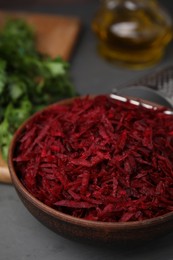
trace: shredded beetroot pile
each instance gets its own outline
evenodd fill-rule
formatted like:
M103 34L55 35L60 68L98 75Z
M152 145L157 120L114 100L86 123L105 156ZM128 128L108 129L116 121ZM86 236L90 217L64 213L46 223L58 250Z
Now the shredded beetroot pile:
M125 221L137 221L155 217L173 211L173 116L165 115L161 109L155 111L114 100L105 96L99 96L93 99L78 99L72 104L67 106L57 105L35 117L28 123L25 130L17 144L15 154L15 166L23 183L30 193L48 206L70 215L89 220L112 222Z

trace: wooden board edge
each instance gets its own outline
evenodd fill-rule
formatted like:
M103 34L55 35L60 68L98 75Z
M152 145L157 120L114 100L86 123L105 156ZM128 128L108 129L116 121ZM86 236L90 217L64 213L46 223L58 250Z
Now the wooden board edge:
M0 183L8 184L12 184L12 182L8 167L0 167Z

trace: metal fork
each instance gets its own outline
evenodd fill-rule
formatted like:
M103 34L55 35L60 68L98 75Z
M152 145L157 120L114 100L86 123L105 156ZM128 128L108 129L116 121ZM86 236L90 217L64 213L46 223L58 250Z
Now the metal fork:
M133 97L137 97L141 98L169 107L173 108L173 66L168 66L170 67L165 68L160 71L148 76L146 76L139 80L129 85L124 86L124 87L119 90L115 88L114 88L112 92L113 94L122 95L126 95L128 96L130 92L135 95L137 95ZM149 93L145 93L144 94L145 90L144 88L149 88L147 89L151 91L145 91ZM159 98L158 96L160 96L160 100ZM164 101L163 99L165 99L165 103ZM140 94L139 92L140 89Z
M157 110L158 108L159 107L149 104L148 104L140 100L138 100L130 98L126 98L126 97L115 94L110 94L110 96L111 98L116 100L119 101L124 102L128 102L136 106L141 106L146 108L149 109ZM167 115L173 115L173 110L166 109L168 110L164 110L163 113Z
M170 67L165 68L159 72L155 73L154 75L150 75L141 79L133 84L134 85L146 85L150 88L157 90L167 98L169 99L173 106L173 66L168 66Z

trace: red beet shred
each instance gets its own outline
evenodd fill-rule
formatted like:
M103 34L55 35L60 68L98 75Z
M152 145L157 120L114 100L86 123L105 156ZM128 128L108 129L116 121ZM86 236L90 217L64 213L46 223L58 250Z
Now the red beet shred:
M76 99L71 105L56 105L36 116L28 122L24 131L18 141L14 159L15 167L23 183L29 192L35 197L47 205L62 212L77 217L92 220L109 222L146 220L173 211L173 116L165 115L162 109L153 110L135 106L127 102L116 101L106 96L98 96L92 99L87 97L83 99Z

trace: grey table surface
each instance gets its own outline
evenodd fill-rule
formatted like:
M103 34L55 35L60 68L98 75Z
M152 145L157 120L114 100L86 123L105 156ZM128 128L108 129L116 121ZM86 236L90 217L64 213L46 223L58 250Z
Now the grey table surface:
M146 259L151 260L168 260L173 259L173 232L158 240L147 243L141 246L135 247L119 248L116 244L114 248L98 247L91 245L80 244L76 242L68 240L56 234L45 227L36 220L25 208L18 197L13 186L0 184L0 260L25 260L29 259L40 260L53 260L57 259L64 260L76 260L80 259L85 260L93 259L94 260L111 259L126 260L124 259L142 260ZM56 14L75 15L81 18L83 25L83 29L81 34L73 56L71 60L71 74L75 84L80 94L97 93L110 93L113 87L119 88L124 85L135 81L146 75L154 73L165 67L173 64L173 42L169 47L164 57L160 63L153 68L137 71L120 68L103 60L98 54L96 50L96 41L95 37L92 33L90 27L91 20L97 7L97 1L81 3L65 5L66 4L56 5L42 5L40 0L39 4L31 5L21 5L19 9L29 11L53 13ZM173 2L166 0L162 3L173 15ZM15 6L9 5L8 9L15 9Z

